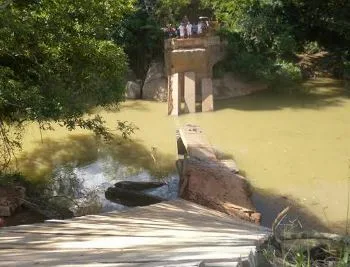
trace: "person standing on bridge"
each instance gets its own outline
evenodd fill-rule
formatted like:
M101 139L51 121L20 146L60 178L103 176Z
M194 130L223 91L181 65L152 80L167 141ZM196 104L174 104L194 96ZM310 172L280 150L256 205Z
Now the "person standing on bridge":
M202 34L203 29L203 25L201 21L199 21L197 27L197 34L200 35Z
M188 21L187 25L186 26L187 37L190 38L191 38L192 34L192 24Z
M182 22L179 27L180 38L184 38L185 36L185 27Z

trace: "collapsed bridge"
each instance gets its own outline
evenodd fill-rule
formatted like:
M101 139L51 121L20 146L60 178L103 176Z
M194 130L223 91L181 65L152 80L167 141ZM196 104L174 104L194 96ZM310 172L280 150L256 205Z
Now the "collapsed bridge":
M225 42L221 41L220 37L208 34L204 37L184 39L166 39L164 45L164 55L166 72L168 77L168 115L179 115L181 110L181 102L184 101L185 107L185 112L193 113L196 112L196 105L197 99L201 104L201 112L214 111L213 96L213 87L212 83L213 73L212 69L215 64L224 58L225 54Z

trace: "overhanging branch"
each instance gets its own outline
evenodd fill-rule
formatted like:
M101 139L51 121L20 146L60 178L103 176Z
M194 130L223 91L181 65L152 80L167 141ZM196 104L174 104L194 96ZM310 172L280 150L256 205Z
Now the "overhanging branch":
M3 9L4 9L12 3L12 0L7 0L2 4L0 4L0 10Z

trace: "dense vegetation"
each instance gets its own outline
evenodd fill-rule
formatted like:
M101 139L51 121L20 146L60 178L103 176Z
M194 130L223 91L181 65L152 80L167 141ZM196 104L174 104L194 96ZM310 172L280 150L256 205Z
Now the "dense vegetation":
M133 14L128 20L128 35L118 39L122 44L126 39L126 51L131 60L131 64L139 79L143 80L151 60L158 56L161 49L161 37L157 29L164 27L167 23L178 24L186 14L192 22L197 22L198 16L203 15L217 19L222 26L221 34L229 41L229 54L226 60L217 66L215 73L219 74L224 71L234 71L248 78L266 80L270 85L281 84L288 86L302 79L322 75L313 69L308 69L301 62L305 55L324 52L320 60L311 64L320 65L318 72L327 73L338 78L349 77L349 67L350 19L348 15L350 8L350 2L345 0L340 1L332 0L323 1L291 0L234 0L230 1L218 0L158 0L140 0L137 5L139 14ZM146 52L143 56L141 51Z
M112 35L115 30L116 24L120 23L126 15L133 12L133 0L107 0L101 1L85 0L71 1L31 0L29 1L8 1L1 6L0 13L1 18L0 25L0 137L2 164L7 165L14 148L20 146L19 131L11 132L15 126L21 127L24 121L37 121L42 128L47 128L46 122L53 121L60 122L69 129L73 129L78 126L92 130L98 134L108 136L108 132L99 116L82 119L82 115L92 107L99 105L105 105L118 102L123 98L124 78L127 67L127 57L123 49L112 41Z
M297 63L301 60L297 55L314 53L323 50L328 52L335 57L338 64L336 70L330 70L331 74L340 77L344 75L344 64L347 60L350 41L350 19L347 15L350 9L350 1L339 1L334 0L320 1L296 0L271 0L223 1L219 0L209 1L204 0L205 4L212 8L217 18L225 25L223 33L229 40L230 55L224 64L224 68L239 72L249 77L263 79L275 83L299 81L303 76L311 76L303 71Z

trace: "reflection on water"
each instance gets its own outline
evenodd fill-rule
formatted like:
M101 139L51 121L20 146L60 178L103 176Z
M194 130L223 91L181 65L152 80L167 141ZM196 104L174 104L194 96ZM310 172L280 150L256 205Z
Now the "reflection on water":
M86 168L100 157L105 158L109 155L117 165L114 169L109 165L107 169L102 162L96 169L102 170L107 181L117 178L119 164L134 176L147 171L149 175L162 178L175 171L176 148L175 135L176 128L186 123L191 123L200 125L213 145L226 154L234 157L240 169L244 170L253 186L265 191L266 195L271 194L285 196L304 207L309 215L317 218L327 225L346 220L347 194L348 160L350 156L350 97L344 92L341 82L329 79L312 80L303 86L304 93L293 95L273 94L268 92L240 98L215 102L215 112L190 114L175 117L167 116L166 104L148 101L128 101L122 104L120 112L102 109L97 111L106 121L109 128L115 129L117 120L125 120L133 122L139 129L131 141L116 140L101 150L105 146L98 142L85 131L68 132L58 126L54 132L43 132L43 145L36 125L28 125L24 140L24 151L18 158L19 168L32 179L41 179L48 176L53 169L68 162L75 162L80 174ZM158 151L156 164L151 156L153 146ZM86 180L99 172L91 171L91 175L85 174Z

